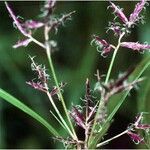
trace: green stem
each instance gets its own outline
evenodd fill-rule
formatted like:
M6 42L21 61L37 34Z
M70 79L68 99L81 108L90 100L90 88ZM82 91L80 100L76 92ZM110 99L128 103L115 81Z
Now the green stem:
M51 103L59 117L64 125L66 130L67 130L72 137L74 137L74 136L71 131L69 127L67 125L65 121L57 108L49 92L47 92L47 95Z
M59 89L58 92L59 99L61 100L62 104L63 107L68 120L74 135L76 138L76 133L75 132L72 124L70 118L68 114L68 110L67 109L62 95L60 91L58 82L55 72L53 65L52 58L51 60L50 52L47 51L47 55L49 63L52 73L55 83L58 89Z
M55 103L52 104L54 108L62 122L65 126L68 131L73 138L77 139L77 137L72 124L70 119L68 113L63 97L60 91L60 89L59 92L59 97L61 101L66 115L70 125L73 132L73 135L66 123L58 110L59 109L55 109L58 107L54 107ZM53 64L50 53L50 49L49 45L47 46L37 40L30 35L27 37L29 38L35 43L41 47L45 49L46 49L46 51L49 63L52 73L55 83L58 88L59 89L59 86L57 78L55 72L53 65ZM47 42L49 38L47 34L45 34L46 40ZM52 99L52 101L50 100L52 103L53 101Z
M110 63L108 71L106 76L105 83L106 85L108 83L109 79L111 73L115 58L116 58L116 55L120 46L121 42L121 40L125 34L125 32L123 32L120 36L118 40L118 43L116 47L114 47L114 52ZM96 115L94 120L94 124L93 124L91 133L89 138L89 142L92 143L91 141L94 141L92 140L93 138L94 131L96 127L97 119L99 116L100 112L104 106L105 105L103 99L101 99L98 107Z
M114 51L111 61L109 67L106 77L105 82L105 84L107 84L111 73L114 62L114 61L116 57L116 55L120 46L120 44L121 40L125 33L123 32L120 36L118 42L118 44Z
M97 145L96 147L98 148L98 147L102 146L115 139L127 133L128 131L129 130L124 130L126 131L122 132L119 134L105 141L98 144Z
M49 28L47 27L45 27L45 33L46 47L46 52L50 67L51 71L52 71L52 75L54 79L56 85L58 89L58 96L61 102L65 113L68 121L70 125L71 129L73 133L73 139L78 140L77 136L75 132L74 128L69 115L68 112L67 107L66 109L66 105L60 90L59 87L59 85L56 75L54 68L53 63L51 56L51 50L50 46L48 42L49 41L49 37L48 32L49 34Z
M27 37L29 38L35 43L41 47L45 49L46 49L46 46L42 43L37 40L30 35Z

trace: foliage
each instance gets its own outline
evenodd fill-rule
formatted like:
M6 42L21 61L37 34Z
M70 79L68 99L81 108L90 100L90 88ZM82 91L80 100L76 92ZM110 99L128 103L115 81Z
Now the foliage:
M149 88L149 84L145 85L145 90L137 97L139 99L143 99L143 103L139 100L138 105L139 110L142 111L136 118L134 122L128 125L126 129L117 135L106 140L105 135L110 127L114 116L121 106L127 97L132 88L136 88L139 83L144 82L141 76L150 64L149 57L146 57L140 64L130 68L124 73L116 79L110 80L113 68L116 59L116 55L120 55L117 50L124 48L128 48L138 52L143 52L150 48L150 47L147 43L135 42L128 42L124 41L126 35L132 34L131 33L136 24L142 21L143 23L143 17L141 13L147 3L143 0L137 3L132 13L127 17L120 7L116 6L114 3L110 2L110 6L118 20L115 18L113 22L109 22L108 31L112 30L117 40L117 45L111 44L115 42L102 39L98 36L94 34L92 43L95 42L97 50L105 57L108 56L106 59L109 59L109 54L113 51L113 55L107 72L105 80L103 80L103 74L102 76L98 69L96 75L97 81L94 87L91 88L91 80L93 84L93 80L91 79L92 69L95 73L95 67L93 67L94 59L96 58L96 54L91 53L92 46L86 46L88 50L86 54L83 53L83 60L79 65L81 69L77 72L71 71L62 66L60 69L58 64L53 65L54 56L51 55L53 51L57 50L57 43L54 39L56 32L58 37L61 36L61 30L59 31L60 26L66 24L66 21L71 19L71 16L74 16L75 11L71 11L70 13L58 16L54 15L54 10L56 1L46 1L42 9L41 8L42 13L38 19L28 20L26 21L16 15L10 5L6 1L5 4L7 9L14 22L15 27L21 32L24 37L15 44L14 43L13 48L28 47L32 46L31 49L34 49L32 42L36 44L46 52L48 63L45 61L46 66L35 63L35 58L30 56L31 62L31 68L37 78L32 79L28 79L27 84L42 93L33 99L46 98L46 96L52 105L50 112L55 121L49 123L43 118L41 114L46 112L41 104L41 108L38 108L40 113L37 113L13 96L1 89L0 94L1 98L7 101L32 117L42 124L54 135L54 139L63 143L66 148L86 149L100 147L115 139L127 134L136 144L143 143L149 148L148 132L150 127L149 124L143 123L143 117L145 117L145 113L143 113L145 109L146 96ZM33 97L33 93L26 91L27 87L23 88L21 82L25 82L24 76L16 67L15 72L12 68L12 70L18 77L11 80L19 89L22 94L19 96L27 98ZM69 89L65 82L58 82L61 81L69 81L71 79L70 74L72 73L72 77L77 76L77 81L86 80L82 78L87 74L88 77L85 86L85 95L82 101L77 101L83 92L79 87L78 82L72 82ZM33 35L38 35L38 31L42 31L43 28L44 34L44 43L42 38L36 39ZM77 124L79 129L84 133L85 137L80 137L73 123ZM8 64L12 64L13 60L10 56L5 53L4 55ZM9 72L9 77L12 77L10 66L3 66L2 62L3 69ZM54 127L56 120L59 124L61 130L57 131ZM114 107L109 110L109 103L113 101L115 95ZM24 62L16 56L18 63L22 62L22 65L26 66ZM46 68L48 65L51 72L50 74ZM114 70L121 70L121 68L114 68ZM72 108L72 110L68 113L68 108ZM139 134L139 131L143 132L145 134ZM97 18L95 15L95 22L97 22ZM21 52L21 53L24 58L24 52ZM76 103L71 106L71 102ZM35 55L37 52L31 52ZM67 97L70 101L65 100ZM39 53L43 55L43 51ZM66 47L71 48L70 45ZM136 63L136 59L134 63L134 66ZM122 65L126 68L125 64ZM67 93L68 97L64 94ZM73 60L73 65L75 64ZM17 79L19 77L19 82Z

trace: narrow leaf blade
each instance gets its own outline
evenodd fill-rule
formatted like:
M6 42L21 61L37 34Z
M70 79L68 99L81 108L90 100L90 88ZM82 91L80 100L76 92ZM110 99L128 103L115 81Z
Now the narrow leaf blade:
M2 89L0 89L0 97L4 100L13 105L27 114L39 122L43 125L55 136L59 136L58 132L44 119L38 114L30 108L24 104L19 100Z
M102 125L100 134L97 135L96 138L91 139L90 144L90 148L95 148L97 143L100 141L107 131L110 123L111 123L111 121L116 113L119 109L125 100L128 95L130 91L129 89L128 91L127 91L122 94L121 93L121 97L118 102L114 109L110 114L103 125ZM140 77L143 73L150 65L150 56L147 57L138 65L129 78L129 81L133 81L139 79Z

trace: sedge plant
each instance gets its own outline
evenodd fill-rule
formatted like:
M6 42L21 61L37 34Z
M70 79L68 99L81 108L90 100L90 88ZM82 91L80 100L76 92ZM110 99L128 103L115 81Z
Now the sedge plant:
M36 21L32 20L23 21L17 16L8 2L4 3L13 22L16 27L24 37L24 39L17 42L13 47L15 49L22 46L26 47L32 42L39 46L46 53L49 66L50 71L51 69L51 74L49 75L45 66L35 62L35 56L29 56L31 63L31 68L34 73L35 71L36 78L26 82L30 86L35 89L46 94L55 112L51 111L51 115L55 118L63 129L64 129L68 136L64 137L60 132L55 129L54 126L47 121L36 112L2 89L0 89L0 97L20 109L45 126L53 136L54 139L64 144L65 148L82 149L93 149L100 148L112 141L126 134L131 138L131 140L137 144L142 143L149 146L144 136L144 135L149 133L150 124L143 122L144 115L149 114L144 112L139 112L134 121L128 125L126 129L119 134L109 139L105 139L105 134L107 133L110 126L115 115L132 89L145 79L141 77L141 76L145 70L150 66L150 57L148 57L141 62L137 67L129 67L126 72L121 75L116 79L111 79L111 74L117 54L121 47L129 49L133 51L142 53L150 49L150 45L146 43L132 42L124 41L124 37L129 36L131 33L133 28L139 23L143 21L143 17L141 14L147 4L146 0L142 0L136 4L132 13L127 17L119 6L117 6L112 2L108 2L109 4L108 8L112 10L114 15L114 20L109 23L107 33L112 32L117 40L117 44L112 44L97 35L93 35L91 45L95 45L98 52L104 57L107 57L112 51L112 58L104 80L98 69L96 75L97 81L93 90L90 84L90 79L87 78L85 84L85 95L82 101L83 106L72 106L72 111L67 109L64 97L62 93L65 83L59 81L55 72L55 68L53 63L52 52L57 46L57 42L51 39L50 36L54 30L56 34L60 25L63 25L67 20L71 20L71 16L75 13L75 10L58 18L54 15L54 9L56 5L56 0L49 0L44 3L42 10L41 20ZM114 109L108 114L108 104L111 99L111 97L119 93L123 93ZM44 42L39 41L33 34L33 30L37 30L43 28L43 32ZM75 124L83 130L84 134L84 140L80 140L76 131ZM58 98L63 110L61 110L57 107L55 99ZM49 86L49 79L51 76L54 80L55 86Z

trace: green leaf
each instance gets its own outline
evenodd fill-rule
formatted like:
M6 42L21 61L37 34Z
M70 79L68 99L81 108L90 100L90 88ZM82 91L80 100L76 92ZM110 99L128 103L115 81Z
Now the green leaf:
M93 138L91 142L90 140L90 148L93 148L91 149L95 148L98 142L101 141L102 137L104 136L107 131L110 124L114 116L117 112L125 100L128 95L130 91L131 90L129 90L121 94L121 96L119 100L118 98L118 102L117 104L106 120L104 124L102 125L101 129L100 134L99 134L94 138ZM140 77L143 73L148 67L150 64L150 56L149 56L145 58L136 68L132 74L129 78L129 80L130 82L136 80L140 78Z
M35 119L43 125L55 136L59 136L58 132L44 119L38 114L31 109L20 101L20 100L17 99L2 89L0 89L0 97L5 100L9 103L13 105L21 110L30 116Z

